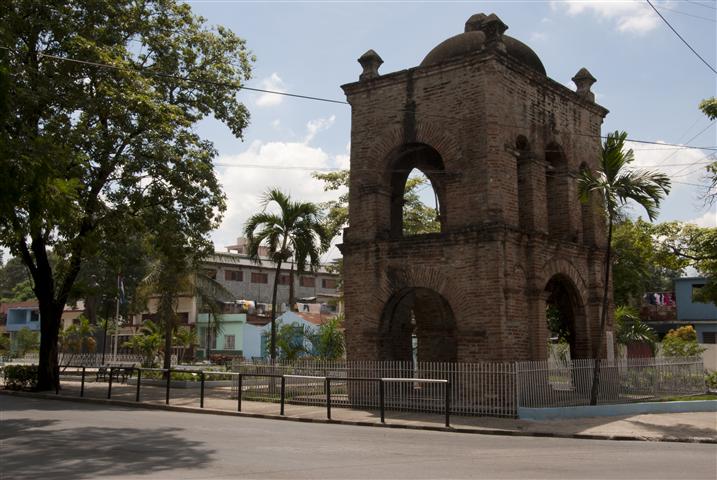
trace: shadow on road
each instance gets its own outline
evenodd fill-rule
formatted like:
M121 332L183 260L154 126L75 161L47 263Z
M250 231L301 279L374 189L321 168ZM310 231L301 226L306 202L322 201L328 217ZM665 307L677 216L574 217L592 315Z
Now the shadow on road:
M199 469L213 461L214 450L202 448L202 444L185 438L187 431L179 428L165 428L147 429L96 427L72 428L62 428L57 420L34 420L27 418L2 419L0 434L2 445L0 457L4 479L70 478L74 479L93 478L106 475L133 476L156 473L172 469Z

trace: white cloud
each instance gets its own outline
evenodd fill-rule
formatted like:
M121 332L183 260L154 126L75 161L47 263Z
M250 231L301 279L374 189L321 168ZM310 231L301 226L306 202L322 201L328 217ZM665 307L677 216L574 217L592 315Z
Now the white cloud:
M280 92L286 92L286 87L283 81L275 71L268 77L262 80L260 83L262 89L270 90ZM282 103L284 97L281 95L270 93L262 93L255 101L256 106L261 107L271 107L276 106Z
M221 156L216 163L236 165L261 165L266 168L238 167L218 167L218 177L227 196L227 207L222 224L212 235L217 250L223 250L224 246L232 244L241 233L245 222L252 215L260 210L260 197L269 188L278 187L297 201L324 202L338 197L339 192L324 192L324 183L311 177L313 169L348 168L348 154L330 155L321 148L312 146L308 143L317 132L329 128L335 120L333 116L326 119L313 120L307 123L305 140L298 142L270 142L254 141L244 152L234 155ZM337 251L333 251L331 257L337 256ZM292 166L291 170L277 167L287 167Z
M597 1L573 0L551 0L551 9L565 11L570 17L586 13L592 13L601 21L607 21L615 25L618 31L627 33L644 34L656 28L661 21L647 3L639 1L629 0Z
M701 227L708 227L713 228L717 227L717 210L713 207L706 212L702 215L688 221L689 223L693 223Z
M274 129L278 129L280 126L280 119L276 119L272 121L271 124Z
M310 143L319 132L329 129L334 123L336 119L335 115L331 115L330 117L326 118L322 118L311 120L307 122L306 127L307 133L304 139L304 143L306 144Z

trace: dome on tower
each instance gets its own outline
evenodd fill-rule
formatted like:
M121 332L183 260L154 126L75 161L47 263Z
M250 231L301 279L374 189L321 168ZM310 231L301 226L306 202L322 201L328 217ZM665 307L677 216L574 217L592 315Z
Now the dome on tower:
M502 31L507 28L496 15L475 14L465 23L465 32L449 38L439 44L431 50L419 66L426 66L438 64L460 57L467 56L479 52L485 48L487 39L486 31L497 23L502 26ZM532 49L522 42L499 31L498 34L502 39L507 54L532 69L544 75L546 71L539 57ZM495 30L488 34L495 35Z

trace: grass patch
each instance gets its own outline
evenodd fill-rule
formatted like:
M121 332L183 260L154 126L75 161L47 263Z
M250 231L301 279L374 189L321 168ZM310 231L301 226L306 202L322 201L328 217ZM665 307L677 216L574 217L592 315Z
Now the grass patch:
M679 401L685 401L708 400L717 400L717 394L706 393L706 394L693 395L668 397L660 399L654 401L658 402Z

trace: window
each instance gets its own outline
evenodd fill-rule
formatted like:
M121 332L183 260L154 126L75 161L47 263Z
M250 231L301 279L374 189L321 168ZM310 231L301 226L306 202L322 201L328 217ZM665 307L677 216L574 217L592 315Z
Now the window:
M243 281L243 273L242 271L230 270L226 270L225 273L225 280L228 281Z
M290 275L280 275L279 280L279 285L290 285L290 281L291 279Z
M31 322L35 322L39 321L39 312L35 310L32 310L30 314L30 320Z
M314 288L315 286L315 279L314 277L306 276L301 276L300 279L300 286L303 287Z
M206 276L212 279L216 279L217 271L216 269L204 269L203 272Z
M705 285L703 284L694 284L692 285L691 294L691 298L692 302L696 302L703 303L699 298L702 290Z
M224 350L235 350L235 335L225 335L224 338Z
M252 272L251 275L251 281L252 283L261 284L267 284L268 282L268 273Z
M717 344L717 332L703 332L702 335L702 343L705 344Z
M337 281L334 279L322 279L322 288L327 289L336 289L337 287Z

